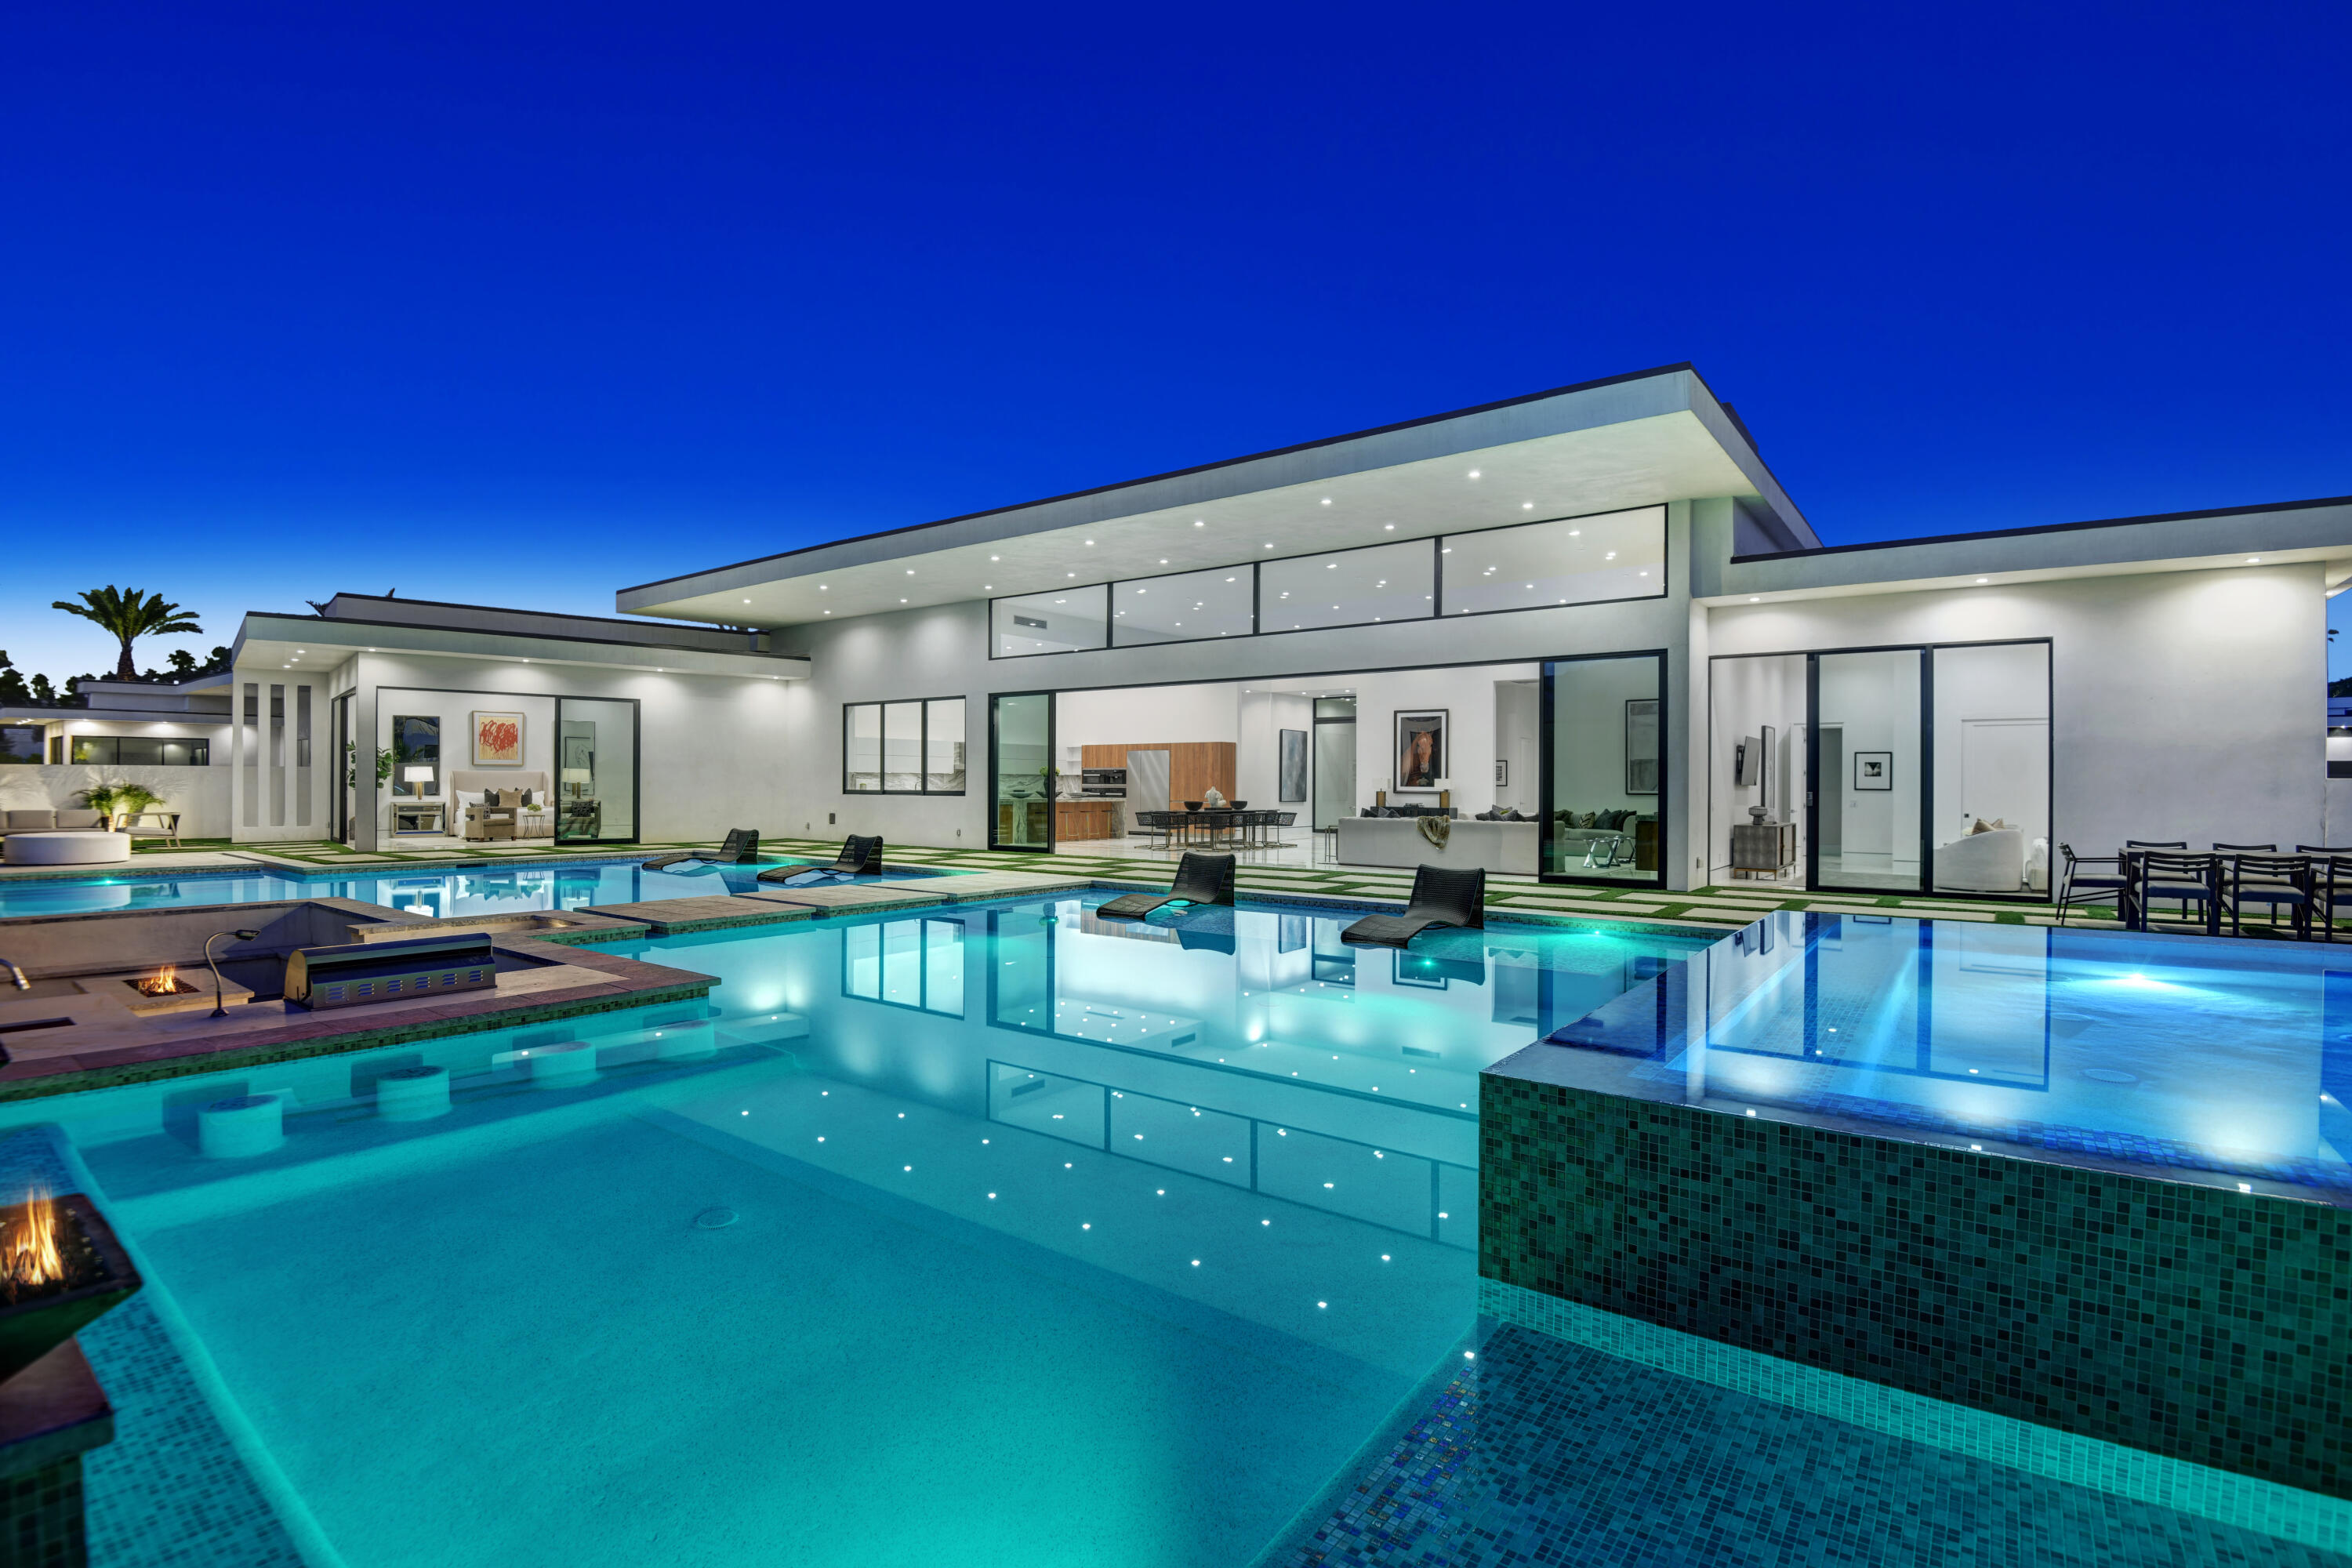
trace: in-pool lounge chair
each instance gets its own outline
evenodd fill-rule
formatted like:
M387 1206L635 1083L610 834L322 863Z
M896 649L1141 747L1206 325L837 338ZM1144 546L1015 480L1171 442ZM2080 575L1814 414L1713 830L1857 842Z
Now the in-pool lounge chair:
M645 869L660 869L688 861L701 861L717 864L755 864L759 857L759 835L755 829L738 828L730 830L717 850L710 852L692 852L658 857L642 863Z
M1341 932L1342 942L1405 947L1416 934L1433 926L1483 930L1484 868L1452 869L1423 864L1418 867L1408 907L1402 915L1368 915Z
M884 838L880 836L849 836L835 862L826 867L792 866L772 868L758 874L758 881L800 885L794 879L824 879L827 878L880 874L883 868Z
M1234 855L1189 852L1183 854L1169 894L1157 896L1147 893L1129 893L1106 902L1095 911L1099 917L1117 920L1141 920L1156 910L1172 903L1232 906L1234 902L1235 858Z

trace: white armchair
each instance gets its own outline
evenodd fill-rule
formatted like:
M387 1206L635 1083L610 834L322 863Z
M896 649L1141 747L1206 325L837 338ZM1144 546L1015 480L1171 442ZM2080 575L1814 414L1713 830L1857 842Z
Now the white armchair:
M1998 828L1969 835L1935 848L1933 887L1941 889L2018 894L2025 889L2026 845L2022 828Z

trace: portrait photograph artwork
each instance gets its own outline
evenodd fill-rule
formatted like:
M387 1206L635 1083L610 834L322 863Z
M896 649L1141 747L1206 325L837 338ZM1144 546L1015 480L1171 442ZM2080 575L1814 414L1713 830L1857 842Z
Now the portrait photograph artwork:
M523 713L475 710L472 714L472 762L474 766L522 766L522 743L524 717Z
M1396 762L1394 788L1399 791L1436 791L1439 780L1447 776L1447 732L1449 710L1408 711L1399 710L1394 713Z

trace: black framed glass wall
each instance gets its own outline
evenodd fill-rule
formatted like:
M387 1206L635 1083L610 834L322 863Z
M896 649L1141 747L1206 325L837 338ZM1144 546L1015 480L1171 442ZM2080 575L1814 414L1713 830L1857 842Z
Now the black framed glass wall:
M1920 890L1924 854L1927 692L1926 651L1914 647L1813 655L1809 681L1812 755L1808 772L1813 783L1811 883L1816 888L1900 892Z
M843 704L843 793L963 795L966 788L966 699L951 698Z
M639 716L636 700L557 698L557 838L571 841L632 842L639 837Z
M1777 879L1827 889L2041 900L2048 897L2053 825L2052 647L2047 638L1722 656L1709 661L1711 879ZM1777 837L1750 826L1757 808Z
M1590 516L1538 520L1469 532L1350 546L1315 553L1251 560L1151 577L1066 586L990 600L992 658L1364 626L1447 616L1505 613L1666 595L1666 508L1654 506Z
M1540 704L1542 776L1538 869L1544 879L1664 886L1668 856L1663 805L1668 795L1666 654L1657 651L1545 661L1542 668Z
M1052 692L1000 693L991 699L990 733L991 806L989 847L1050 851L1054 843L1054 800L1057 777L1053 765L1055 697Z

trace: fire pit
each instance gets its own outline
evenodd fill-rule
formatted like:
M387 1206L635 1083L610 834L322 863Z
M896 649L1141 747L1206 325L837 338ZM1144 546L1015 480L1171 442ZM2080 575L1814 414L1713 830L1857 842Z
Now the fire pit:
M175 964L165 963L149 974L122 977L120 984L131 993L129 1006L134 1015L144 1016L212 1005L211 991L179 973Z
M52 1197L37 1187L26 1201L0 1210L0 1382L15 1375L137 1290L142 1280L105 1220L87 1198L76 1194Z

